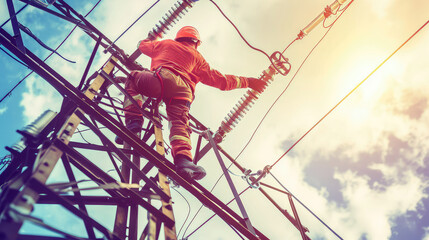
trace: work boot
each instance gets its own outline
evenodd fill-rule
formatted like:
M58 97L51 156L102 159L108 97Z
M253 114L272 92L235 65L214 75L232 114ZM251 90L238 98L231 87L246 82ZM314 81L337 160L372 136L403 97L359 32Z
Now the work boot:
M125 124L127 128L128 129L132 132L134 133L137 132L141 132L143 124L143 120L142 116L133 116L128 119L125 120L126 123Z
M195 165L193 162L184 157L180 156L175 159L175 164L177 173L184 178L190 180L188 179L200 180L205 177L206 173L206 171L200 166Z
M143 118L140 116L133 116L125 120L127 129L134 133L138 133L141 132L143 124ZM116 136L115 141L118 145L123 145L123 141L120 137Z

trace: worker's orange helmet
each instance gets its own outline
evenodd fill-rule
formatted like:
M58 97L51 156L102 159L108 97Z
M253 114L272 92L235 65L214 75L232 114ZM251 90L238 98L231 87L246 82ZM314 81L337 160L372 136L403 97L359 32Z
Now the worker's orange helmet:
M199 46L201 43L200 37L199 33L196 28L195 28L191 26L186 26L184 27L183 27L178 31L176 35L175 40L177 40L181 38L193 38L191 39L197 40Z

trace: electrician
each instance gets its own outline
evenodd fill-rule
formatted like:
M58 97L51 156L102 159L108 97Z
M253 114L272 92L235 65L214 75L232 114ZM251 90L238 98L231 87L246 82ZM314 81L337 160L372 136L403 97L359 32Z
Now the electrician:
M194 27L186 26L178 31L174 40L169 39L157 41L150 36L146 39L141 41L138 49L144 54L151 57L151 71L131 71L131 78L117 77L117 81L124 82L126 91L142 106L142 95L160 99L165 101L170 131L169 139L171 144L174 161L178 174L185 178L199 180L203 178L206 174L205 170L200 166L195 165L192 161L191 144L190 139L191 129L189 125L189 110L194 97L195 87L198 82L223 90L229 90L249 87L259 92L263 91L266 86L266 82L255 78L230 75L225 75L216 70L211 68L197 49L201 42L199 33ZM133 132L140 132L143 124L143 119L136 106L126 99L124 104L125 112L125 120L127 128Z

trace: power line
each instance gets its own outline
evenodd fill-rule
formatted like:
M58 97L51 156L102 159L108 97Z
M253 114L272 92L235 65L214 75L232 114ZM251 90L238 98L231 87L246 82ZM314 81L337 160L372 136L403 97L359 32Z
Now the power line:
M15 17L17 15L29 5L27 4L25 4L22 8L15 13ZM0 28L1 28L8 23L11 19L10 17L9 19L5 21L1 26L0 24Z
M343 238L342 238L333 230L322 220L312 211L304 204L282 184L272 173L270 170L270 175L277 181L282 188L286 191L297 201L308 211L315 217L326 227L340 239L343 240Z
M275 101L270 107L260 122L247 143L234 160L235 162L238 158L244 151L247 147L251 141L264 120L268 114L280 98L285 92L289 87L292 82L304 64L311 54L326 36L332 28L332 27L350 5L353 1L352 0L345 8L341 10L341 13L336 20L327 27L328 29L326 32L307 55L294 75L286 87ZM316 215L298 199L292 194L291 195L302 205L320 221L332 232L341 239L343 239L334 231ZM190 236L194 233L210 220L213 216L207 220L192 232L186 238ZM299 38L296 38L283 50L282 55L295 41ZM279 183L285 190L289 192L275 177L271 172L270 173ZM223 175L223 173L218 179L212 189L213 190ZM248 189L247 187L242 193ZM197 216L195 215L192 220ZM232 166L232 163L228 168ZM202 208L200 207L199 211ZM197 213L198 214L199 210ZM190 223L188 226L189 227Z
M334 24L341 16L341 15L353 1L341 10L341 14L333 22L328 28L329 28L325 34L313 48L309 53L300 66L286 87L280 95L271 106L268 111L267 111L254 131L246 144L234 160L235 162L238 159L250 143L257 131L268 114L282 95L283 95L290 85L308 58L314 50L320 43L323 40ZM233 26L239 34L240 36L246 43L251 48L264 54L269 57L265 52L259 49L255 48L247 42L233 22L227 17L216 3L212 0L210 0L218 9L221 13ZM196 217L199 213L203 206L202 204L196 213L191 220L184 232L184 235ZM281 54L284 54L287 49L296 41L300 38L296 38L288 44ZM222 173L217 180L210 191L211 193L217 185L224 174ZM229 170L233 163L231 163L227 169Z
M395 54L407 43L418 33L429 23L429 21L428 21L424 24L413 34L403 43L391 54L380 64L365 78L354 88L344 97L332 108L317 122L300 138L275 162L269 167L272 168L289 152L310 132L323 120L335 109L348 97L370 77L383 65Z
M4 95L0 101L0 104L6 97L10 96L13 91L27 78L35 71L32 71L29 73L16 84L8 93ZM50 53L43 61L44 62L51 57L54 53L56 51L61 47L70 36L77 27L77 25L76 25L59 45L55 49L55 51ZM102 0L99 0L93 7L84 17L87 17L98 5L101 1Z
M260 121L256 128L253 132L250 138L246 144L240 152L235 159L235 162L238 158L244 151L248 146L259 129L265 119L274 106L287 90L307 60L316 48L326 36L330 31L335 23L341 16L350 5L353 1L351 1L342 11L341 13L331 25L322 37L315 45L307 55L300 65L299 67L285 88L276 99L269 108ZM285 50L294 42L297 40L295 39L287 46Z
M189 202L182 193L181 193L176 189L173 187L172 189L175 191L184 199L188 206L188 210L187 215L181 227L180 228L179 233L178 231L177 236L179 236L181 231L188 219L191 211L191 207Z
M125 30L112 42L110 46L105 49L105 52L107 52L113 44L114 45L131 27L132 27L150 10L161 0L158 0L153 4L144 12Z
M32 38L44 48L56 54L61 58L71 63L75 63L77 62L68 59L64 57L59 53L55 50L46 45L43 41L42 41L34 34L32 32L29 28L20 23L18 24L19 28L29 36Z
M229 23L233 26L240 36L245 43L252 49L256 51L260 52L266 56L271 62L271 59L269 55L264 51L251 45L245 38L241 33L234 23L230 20L216 3L212 0L209 1L212 2L224 17L225 19L229 21Z
M80 131L78 127L76 132L78 132L79 133L81 137L86 143L91 144L90 142L86 140L82 133L84 131Z
M2 51L7 55L20 64L28 68L28 65L27 65L18 59L16 58L5 50L0 46L0 50Z
M203 226L207 223L214 217L217 215L215 214L214 213L211 217L204 222L192 232L183 239L187 239L193 234L197 231ZM248 187L246 187L243 191L239 193L239 197L240 196L245 192L250 189L251 189L249 185ZM232 199L227 203L225 204L228 205L234 201L236 199L234 198Z

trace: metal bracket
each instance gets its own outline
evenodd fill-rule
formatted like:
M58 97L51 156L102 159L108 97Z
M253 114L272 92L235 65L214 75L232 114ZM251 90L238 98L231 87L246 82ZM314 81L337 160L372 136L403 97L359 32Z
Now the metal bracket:
M234 196L241 212L244 220L248 229L252 234L256 236L255 230L254 229L251 223L240 197L237 191L229 173L220 155L219 151L210 131L211 130L207 130L206 129L205 134L207 136L210 143L221 166L222 170Z
M22 39L21 32L20 34L19 24L17 18L12 0L7 0L8 9L10 17L13 30L14 34L13 38L15 42L15 44L20 51L25 54L26 52Z

